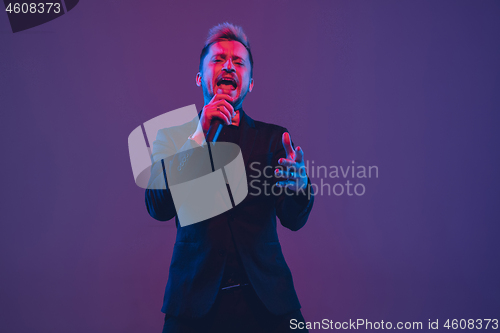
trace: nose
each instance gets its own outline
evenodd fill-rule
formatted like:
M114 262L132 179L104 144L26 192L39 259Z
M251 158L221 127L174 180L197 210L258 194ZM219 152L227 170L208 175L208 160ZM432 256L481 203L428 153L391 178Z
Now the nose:
M232 59L228 59L224 64L224 65L222 69L227 72L230 73L235 72L234 65L232 61Z

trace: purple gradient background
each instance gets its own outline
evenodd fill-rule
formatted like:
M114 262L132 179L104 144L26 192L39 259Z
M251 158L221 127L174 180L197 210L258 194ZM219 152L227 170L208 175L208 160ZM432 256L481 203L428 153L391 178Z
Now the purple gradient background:
M363 197L318 196L306 227L295 233L279 226L282 248L291 270L306 320L315 321L327 318L337 321L362 318L374 321L423 321L451 318L500 318L499 180L500 68L500 1L297 1L199 2L196 6L180 1L81 1L75 9L55 21L12 35L6 14L0 14L0 88L2 175L0 242L0 331L5 332L161 332L163 315L160 311L176 230L173 222L156 222L146 212L143 190L134 185L127 147L127 135L141 123L167 111L192 104L202 107L202 94L195 82L200 50L209 27L226 20L243 26L251 40L255 62L255 89L246 99L245 110L255 119L287 126L295 143L303 146L307 159L321 165L378 165L380 178L363 181L367 190Z

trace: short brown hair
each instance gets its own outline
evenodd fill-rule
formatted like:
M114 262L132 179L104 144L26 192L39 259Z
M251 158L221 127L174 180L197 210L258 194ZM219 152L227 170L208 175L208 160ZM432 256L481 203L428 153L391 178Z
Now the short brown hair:
M253 77L253 59L249 43L246 35L241 27L232 24L227 22L224 22L210 29L205 45L201 52L200 58L199 71L202 72L204 59L207 54L209 49L211 45L219 41L226 40L239 42L244 46L248 52L251 66L250 76Z

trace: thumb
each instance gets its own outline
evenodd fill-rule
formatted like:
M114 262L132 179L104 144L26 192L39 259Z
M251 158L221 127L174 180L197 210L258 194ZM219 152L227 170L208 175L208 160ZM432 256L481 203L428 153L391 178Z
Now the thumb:
M296 157L295 161L299 163L300 163L304 160L303 159L304 154L302 149L299 145L296 150Z

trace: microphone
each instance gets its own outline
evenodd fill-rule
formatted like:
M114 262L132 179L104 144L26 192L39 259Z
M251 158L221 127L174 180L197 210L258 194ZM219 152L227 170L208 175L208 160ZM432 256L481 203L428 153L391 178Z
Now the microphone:
M222 122L224 121L219 118L216 118L212 119L211 124L208 130L206 137L206 142L211 142L215 143L222 129L224 123Z
M210 146L211 141L214 145L221 131L223 126L223 122L221 119L217 118L213 118L212 120L206 136L206 142L208 149L212 170L214 173L215 171L213 159L213 158Z

